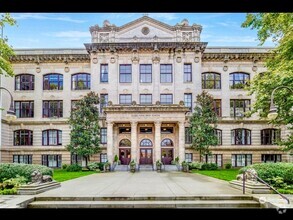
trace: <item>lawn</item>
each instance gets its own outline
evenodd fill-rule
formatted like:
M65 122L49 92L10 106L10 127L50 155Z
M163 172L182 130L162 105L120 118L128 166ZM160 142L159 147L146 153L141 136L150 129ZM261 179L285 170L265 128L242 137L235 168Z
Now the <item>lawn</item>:
M236 177L239 171L239 169L221 169L217 170L192 170L192 173L197 173L212 177L227 181L236 180Z
M78 178L84 176L86 176L91 174L98 173L94 171L86 171L72 172L68 172L65 170L60 169L56 169L54 170L53 179L57 181L57 182L61 182L66 181L72 179Z

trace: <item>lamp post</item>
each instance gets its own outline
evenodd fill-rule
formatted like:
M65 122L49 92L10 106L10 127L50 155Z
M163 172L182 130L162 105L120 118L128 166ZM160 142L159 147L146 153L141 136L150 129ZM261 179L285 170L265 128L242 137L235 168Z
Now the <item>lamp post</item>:
M276 119L278 115L277 110L277 108L274 103L274 94L276 90L281 88L285 88L289 90L293 93L293 91L290 87L286 86L278 86L280 87L276 87L272 92L271 97L270 108L269 113L267 117L271 120L272 120Z
M9 101L11 101L9 110L7 112L6 117L8 121L12 121L16 119L17 118L14 110L14 106L12 94L11 95L10 91L3 87L0 87L0 91L2 89L7 91L9 93L11 100Z

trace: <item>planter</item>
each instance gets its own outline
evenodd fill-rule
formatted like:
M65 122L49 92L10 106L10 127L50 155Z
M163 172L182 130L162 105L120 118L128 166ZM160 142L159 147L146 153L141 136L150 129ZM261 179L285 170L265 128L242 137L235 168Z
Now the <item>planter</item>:
M182 171L185 172L189 172L189 166L187 165L183 165L182 167Z
M136 169L135 165L132 166L131 164L130 168L130 172L135 173Z
M104 168L105 173L106 172L110 172L110 165L105 165Z
M161 172L162 168L162 166L163 165L160 164L156 165L156 168L157 172Z

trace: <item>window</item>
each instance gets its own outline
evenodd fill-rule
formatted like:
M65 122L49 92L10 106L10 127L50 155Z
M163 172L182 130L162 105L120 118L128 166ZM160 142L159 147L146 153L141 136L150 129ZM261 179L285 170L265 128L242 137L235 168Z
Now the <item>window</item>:
M140 127L140 133L151 134L152 132L152 127Z
M32 155L13 155L13 163L21 163L28 164L32 164Z
M100 94L100 110L101 114L103 111L103 107L107 107L108 105L108 94Z
M192 64L184 64L184 82L192 82Z
M140 94L140 104L145 105L151 105L152 103L152 95L150 94Z
M247 166L252 164L252 155L250 154L232 154L232 166L235 167L240 167Z
M63 90L63 75L61 74L54 73L52 74L47 74L43 76L43 90Z
M235 129L231 131L231 144L234 145L251 145L251 131L247 129Z
M222 114L221 107L221 99L216 99L213 101L214 109L214 110L217 116L220 117L222 116L221 112Z
M160 82L163 83L172 83L172 64L161 64L160 67Z
M43 101L43 118L59 117L63 117L63 101Z
M173 104L173 94L161 94L160 97L160 103L163 105Z
M80 155L75 154L71 154L71 164L78 164L82 166L82 167L86 167L87 165L87 161L85 157Z
M42 155L42 165L47 166L53 168L60 168L62 163L62 155Z
M28 74L23 74L15 76L15 90L34 90L34 82L35 78L34 75Z
M239 100L231 99L230 102L230 116L233 117L244 117L246 112L250 111L250 100L244 100L246 99Z
M218 141L218 144L216 145L222 145L222 130L218 129L215 129L214 131Z
M101 144L106 144L107 142L107 128L101 128L100 130Z
M91 78L90 74L86 73L79 73L72 75L72 90L87 90L91 88Z
M151 83L152 81L152 65L150 64L141 64L140 67L140 83Z
M131 147L131 143L130 140L126 139L122 139L119 143L119 147Z
M132 95L130 94L120 94L119 97L119 103L123 105L130 105L132 102Z
M221 89L221 75L217 73L209 72L207 73L202 73L202 88L205 89Z
M173 147L174 145L173 146L173 141L172 140L167 138L168 139L164 139L161 143L161 146L164 147Z
M274 163L283 161L282 160L282 155L280 154L262 154L261 157L262 162L266 163L269 162Z
M261 144L264 145L271 145L276 144L276 142L280 140L280 130L276 129L265 129L261 130Z
M51 146L62 145L62 131L60 130L56 130L53 129L49 130L44 130L42 133L42 144L43 146L47 146L49 145Z
M106 163L108 161L107 156L107 154L105 153L101 153L100 156L100 162L102 163Z
M119 134L128 133L132 132L131 131L131 128L129 127L121 127L123 128L119 128Z
M132 81L132 68L131 64L120 64L120 83L131 83Z
M105 83L108 82L108 64L101 64L100 69L100 81L101 83Z
M246 84L247 86L250 79L250 75L246 73L242 73L241 72L237 73L230 73L230 89L243 89L245 86Z
M188 162L192 162L193 160L193 154L191 153L185 153L185 161Z
M71 100L71 111L75 110L76 108L76 103L80 100Z
M34 117L34 101L15 101L15 106L14 104L16 116L19 118L25 118Z
M161 133L168 134L173 133L173 127L161 127Z
M143 139L140 143L140 147L152 147L153 145L151 141L152 140L147 139Z
M217 164L218 167L222 167L222 154L215 154L207 155L207 153L204 157L205 164L206 163L213 163Z
M185 127L185 144L191 144L192 142L191 128L189 127Z
M33 144L33 131L29 130L17 130L15 131L14 132L14 146L32 146Z
M184 102L186 108L187 106L190 110L191 112L192 110L192 93L185 93L184 96Z

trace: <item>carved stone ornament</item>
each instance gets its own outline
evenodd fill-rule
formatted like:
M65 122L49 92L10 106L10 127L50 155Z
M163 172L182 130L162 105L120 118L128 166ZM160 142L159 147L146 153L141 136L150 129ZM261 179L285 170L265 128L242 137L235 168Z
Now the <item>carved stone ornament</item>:
M52 182L53 179L52 178L50 175L42 175L42 173L40 171L36 170L32 172L31 177L31 184L39 184L47 182Z
M113 57L111 57L110 60L111 63L115 63L115 58Z
M41 72L41 68L40 67L36 67L36 72L39 73Z
M199 61L199 57L195 57L194 60L195 63L198 63Z
M177 57L176 60L177 63L181 63L182 59L181 57Z
M224 66L223 69L223 71L227 71L228 70L228 66Z
M109 42L109 33L100 33L100 43L105 43Z
M192 32L182 32L182 39L184 42L188 42L192 41Z
M148 27L143 27L141 31L144 35L147 35L150 31Z
M139 62L139 58L138 55L134 55L131 59L133 63L138 63Z
M257 66L253 66L252 69L255 73L257 70Z
M153 63L159 63L160 62L160 58L158 54L155 54L152 59Z
M97 57L94 57L92 61L95 65L96 63L97 65L98 61Z
M67 65L64 69L65 72L69 72L70 70L70 69Z

